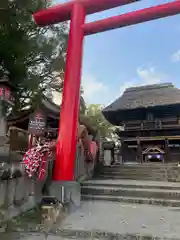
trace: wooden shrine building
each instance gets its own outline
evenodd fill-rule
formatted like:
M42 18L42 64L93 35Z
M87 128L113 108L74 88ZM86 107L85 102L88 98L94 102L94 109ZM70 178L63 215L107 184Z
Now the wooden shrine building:
M111 124L124 127L124 131L117 130L117 133L121 141L122 158L123 162L133 162L135 161L140 163L147 162L180 162L180 89L176 88L170 83L165 83L163 84L159 84L136 87L126 89L122 96L102 111L105 117Z
M47 137L47 135L51 135L52 138L56 139L57 137L59 125L60 113L60 106L57 105L51 101L51 100L44 97L41 101L38 106L29 108L30 109L23 110L19 113L14 116L12 116L8 117L8 127L13 127L24 130L36 136ZM91 125L86 117L82 116L80 117L79 118L79 124L83 125L85 126L87 130L89 135L91 135L95 140L98 136L98 131L93 127ZM27 142L26 143L20 144L27 146ZM16 143L15 145L16 139L14 142L14 146L16 145ZM18 146L19 148L19 145L17 141Z

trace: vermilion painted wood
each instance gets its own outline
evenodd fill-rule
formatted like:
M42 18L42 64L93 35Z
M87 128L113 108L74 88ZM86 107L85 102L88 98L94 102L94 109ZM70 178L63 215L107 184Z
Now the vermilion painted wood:
M177 1L155 6L136 11L109 18L108 18L94 22L88 23L84 25L84 34L87 35L95 34L101 32L107 31L113 29L119 28L132 25L149 21L174 15L179 14L180 12L180 2L179 0Z
M71 1L67 3L57 5L49 8L50 9L45 9L38 12L33 15L35 22L40 26L44 26L52 24L54 24L65 21L70 20L71 13L73 5L77 3L80 3L85 8L86 14L90 14L109 9L127 4L134 2L141 1L139 0L77 0Z
M82 25L84 24L85 16L85 9L79 4L75 4L73 7L71 21L69 37L68 48L67 53L66 68L63 93L62 103L60 117L60 123L59 130L60 128L56 149L56 158L54 171L53 175L53 179L57 181L72 181L74 174L74 168L76 152L77 128L78 119L79 111L80 93L81 73L83 42L84 35Z

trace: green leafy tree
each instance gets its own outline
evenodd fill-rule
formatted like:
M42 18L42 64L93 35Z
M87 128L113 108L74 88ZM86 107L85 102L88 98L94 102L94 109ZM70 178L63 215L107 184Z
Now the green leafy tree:
M91 104L86 107L85 117L86 116L87 117L92 127L93 127L99 131L101 136L105 138L112 138L113 131L113 127L104 117L102 113L102 106L99 104Z
M41 99L42 95L47 94L49 98L51 96L52 90L62 91L64 73L67 41L67 23L40 28L32 21L32 13L49 6L48 0L1 0L0 3L0 77L8 75L9 80L16 88L16 93L15 110L19 111L19 110L28 105L35 104Z

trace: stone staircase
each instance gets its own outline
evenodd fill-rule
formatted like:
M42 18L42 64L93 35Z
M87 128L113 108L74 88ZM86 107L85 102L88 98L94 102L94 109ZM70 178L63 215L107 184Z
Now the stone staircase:
M65 239L69 240L74 239L90 240L94 239L103 240L135 240L159 240L163 239L170 240L180 240L180 183L177 182L179 169L176 165L145 164L141 165L102 167L100 174L96 178L83 182L81 185L82 200L81 207L66 217L63 222L57 224L48 237L47 240Z
M97 239L106 240L115 239L119 240L126 239L132 240L137 239L141 240L162 239L170 240L175 239L180 239L180 220L179 216L180 212L180 183L177 182L179 169L177 165L169 164L165 165L159 164L146 164L144 165L139 165L103 167L99 175L94 179L83 182L81 186L82 205L80 209L66 219L63 223L60 230L55 233L62 237L81 239Z
M81 189L82 196L82 200L110 201L122 203L142 204L159 205L163 206L180 207L180 183L176 182L178 179L179 168L175 165L171 164L146 164L142 165L123 165L119 166L103 167L98 178L90 181L84 182Z
M180 181L180 168L176 165L178 164L158 164L146 163L148 164L130 165L123 165L105 166L102 168L100 174L98 175L98 179L127 179L132 180L161 181L168 181L173 182Z
M93 180L91 181L83 182L81 191L82 195L82 200L97 201L110 201L122 203L141 204L159 205L163 206L180 207L180 183L174 183L150 181L126 180Z

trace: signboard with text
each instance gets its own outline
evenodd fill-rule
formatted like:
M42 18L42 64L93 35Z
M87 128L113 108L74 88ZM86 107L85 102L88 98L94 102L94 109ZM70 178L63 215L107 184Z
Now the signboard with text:
M44 135L46 126L46 117L43 113L42 111L38 110L36 110L31 116L29 120L29 125L28 129L29 133L36 135L36 136L40 136Z

